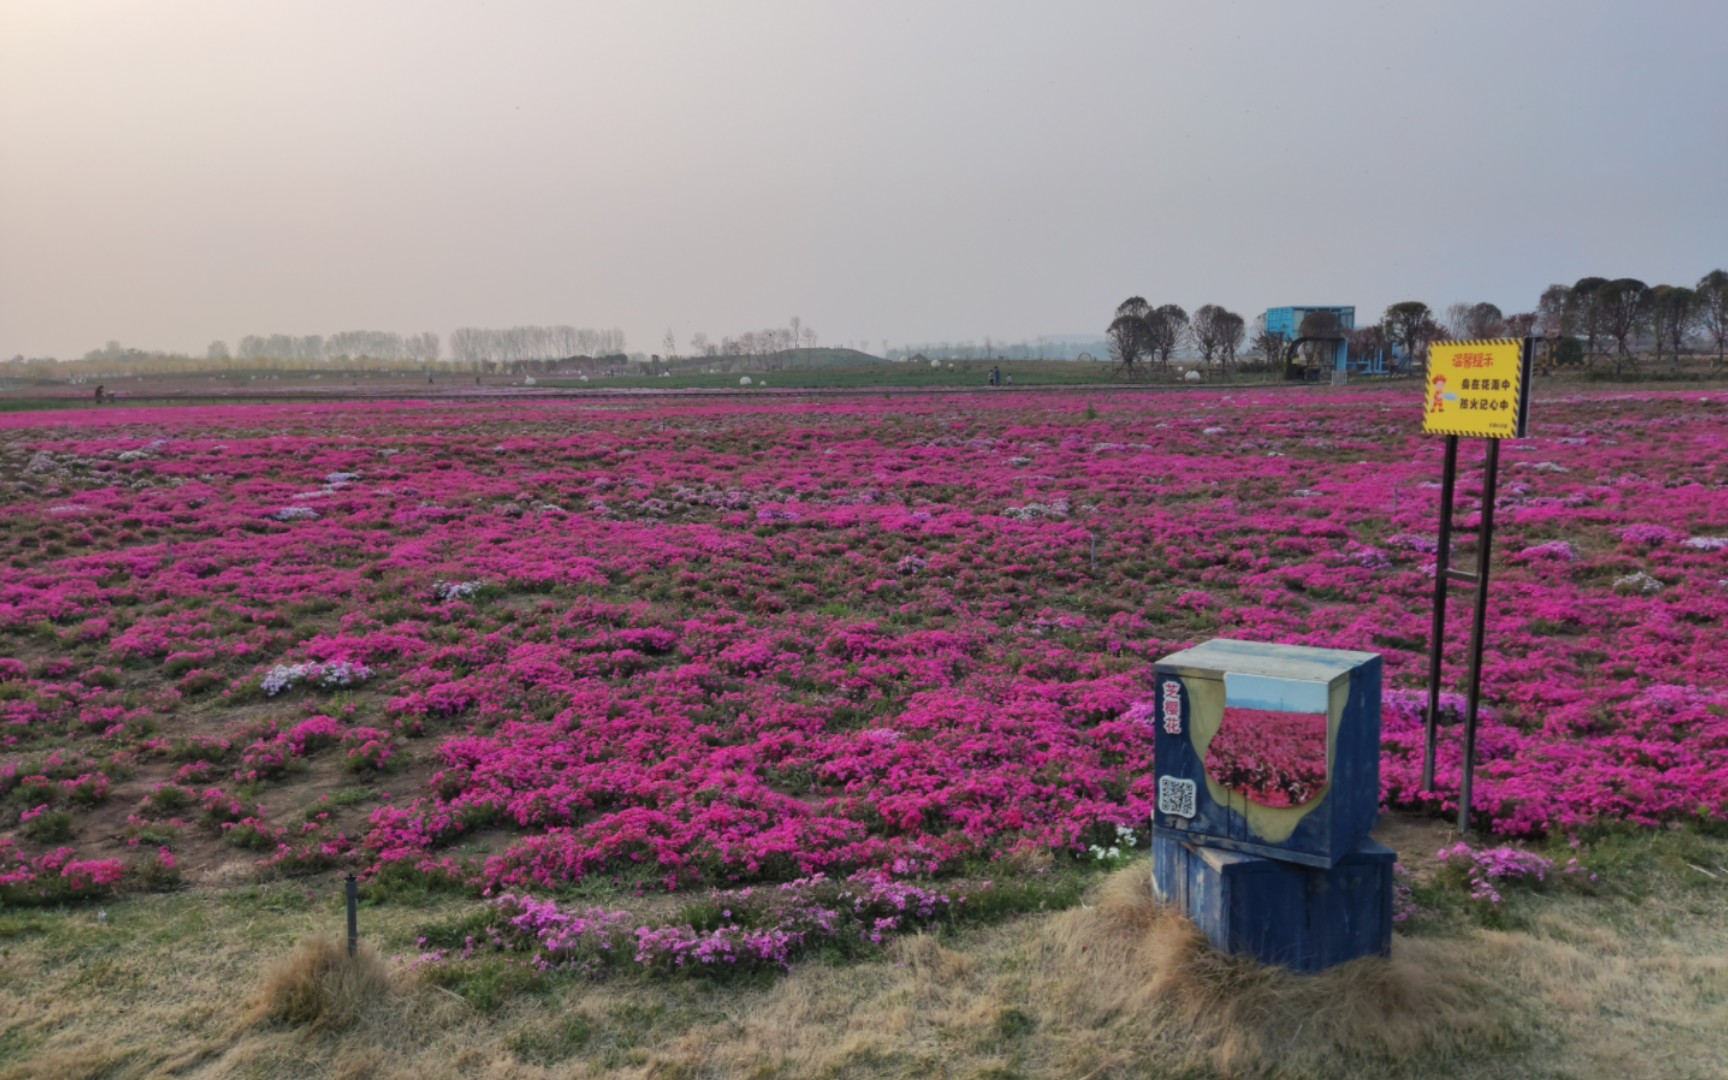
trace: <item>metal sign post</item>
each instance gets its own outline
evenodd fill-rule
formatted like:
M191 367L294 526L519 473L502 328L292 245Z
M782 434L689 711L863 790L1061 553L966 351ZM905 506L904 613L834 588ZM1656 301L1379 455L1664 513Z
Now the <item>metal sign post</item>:
M1437 748L1438 711L1448 585L1455 580L1476 586L1470 645L1462 769L1460 782L1459 831L1468 832L1470 822L1486 618L1498 476L1500 439L1526 435L1533 338L1509 339L1434 343L1431 347L1423 430L1447 436L1443 473L1425 730L1424 791L1434 791ZM1459 437L1464 435L1487 439L1476 570L1467 572L1450 567L1450 558Z
M1471 638L1462 770L1460 785L1459 828L1461 834L1469 830L1484 646L1485 621L1493 534L1494 505L1496 497L1499 448L1499 440L1490 440L1486 450L1484 490L1479 532L1477 569L1475 573L1476 595Z
M1425 715L1425 760L1423 778L1423 791L1432 792L1434 788L1439 687L1442 669L1442 645L1445 627L1454 493L1459 441L1455 434L1446 437L1441 499L1441 511L1436 554L1436 569L1431 636L1427 707Z
M351 957L356 955L358 943L357 908L357 879L353 873L348 873L345 879L346 914L347 922L347 955Z

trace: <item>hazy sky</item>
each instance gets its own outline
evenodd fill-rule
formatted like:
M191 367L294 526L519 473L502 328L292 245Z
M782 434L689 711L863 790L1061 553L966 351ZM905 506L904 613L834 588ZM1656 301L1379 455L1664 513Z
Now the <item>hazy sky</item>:
M1101 331L1123 296L1256 312L1281 303L1353 303L1370 319L1392 300L1488 300L1527 310L1546 284L1595 274L1690 284L1728 257L1728 1L1112 2L725 0L615 3L427 0L0 0L0 355L77 355L111 338L140 347L200 351L213 338L371 328L407 332L536 322L623 327L633 349L657 352L665 329L722 335L802 318L830 344Z

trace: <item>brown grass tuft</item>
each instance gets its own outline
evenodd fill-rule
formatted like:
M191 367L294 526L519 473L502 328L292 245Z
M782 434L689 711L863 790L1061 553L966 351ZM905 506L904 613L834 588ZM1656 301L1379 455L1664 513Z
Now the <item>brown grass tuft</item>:
M1101 1080L1147 1075L1151 1066L1168 1075L1333 1078L1339 1075L1444 1076L1470 1072L1512 1041L1513 1017L1496 1005L1493 988L1468 967L1474 954L1444 943L1397 941L1394 960L1365 959L1309 977L1217 953L1187 919L1153 902L1145 863L1105 880L1092 905L985 932L965 943L917 934L896 944L889 963L832 969L810 966L770 988L729 1024L697 1027L663 1044L648 1066L693 1075L845 1076L954 1075L1088 1076Z
M1143 1032L1163 1049L1187 1048L1187 1065L1231 1075L1324 1075L1344 1061L1409 1064L1416 1058L1472 1056L1511 1039L1509 1022L1489 1006L1490 989L1436 943L1397 941L1393 959L1365 958L1312 976L1218 953L1187 918L1153 901L1144 865L1114 875L1102 888L1098 906L1058 914L1045 935L1048 966L1043 991L1072 1011L1075 1022L1122 1025Z
M252 1025L271 1023L318 1028L343 1028L353 1023L369 1007L389 995L389 975L375 951L363 943L354 957L348 957L345 945L323 935L305 939L296 949L268 972L248 1021Z

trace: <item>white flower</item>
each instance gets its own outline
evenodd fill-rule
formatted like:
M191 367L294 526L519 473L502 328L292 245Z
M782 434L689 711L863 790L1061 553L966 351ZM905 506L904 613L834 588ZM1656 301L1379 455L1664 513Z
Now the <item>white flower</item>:
M1067 518L1069 511L1069 504L1064 500L1057 500L1049 504L1030 503L1022 507L1009 507L1003 511L1003 516L1013 520L1030 521L1045 518L1060 520Z
M1642 571L1614 580L1613 587L1617 593L1650 595L1661 591L1664 585L1657 579Z
M485 584L483 580L476 580L456 583L441 581L434 582L433 591L439 601L448 601L454 599L468 599L478 593Z
M299 683L315 683L326 688L347 687L366 681L376 673L373 668L344 661L335 661L328 663L314 662L274 666L261 681L261 687L268 696L273 697L290 689Z

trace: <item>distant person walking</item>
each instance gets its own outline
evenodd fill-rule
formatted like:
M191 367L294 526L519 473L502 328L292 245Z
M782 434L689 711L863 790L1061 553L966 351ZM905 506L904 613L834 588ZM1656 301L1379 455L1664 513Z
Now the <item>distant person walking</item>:
M97 404L102 404L105 400L105 386L100 384L95 388L94 395L94 399Z
M999 366L993 366L989 379L989 385L994 386L1000 386L1002 383L1002 376Z

